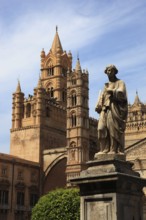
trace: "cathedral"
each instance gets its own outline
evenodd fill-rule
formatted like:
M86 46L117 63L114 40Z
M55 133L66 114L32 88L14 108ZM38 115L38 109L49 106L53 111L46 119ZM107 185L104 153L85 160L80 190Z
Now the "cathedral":
M87 70L82 69L79 58L77 59L75 68L72 67L72 55L70 51L66 52L63 48L59 36L57 28L50 51L46 53L43 48L40 55L40 64L41 74L37 84L33 91L33 94L26 97L22 90L19 80L16 90L13 94L12 103L12 123L10 135L10 154L0 154L0 220L15 220L30 219L31 214L31 210L41 195L45 194L51 190L60 187L70 186L70 179L79 176L81 171L87 168L86 162L93 159L95 153L99 151L99 146L97 136L97 120L89 116L89 74ZM137 92L133 105L129 104L129 109L125 135L125 149L127 160L134 162L133 168L140 173L141 177L146 177L146 155L145 151L146 147L146 105L142 103Z

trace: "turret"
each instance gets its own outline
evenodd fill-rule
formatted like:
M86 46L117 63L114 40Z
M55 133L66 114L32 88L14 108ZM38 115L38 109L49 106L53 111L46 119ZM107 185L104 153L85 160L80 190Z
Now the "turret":
M75 69L76 73L81 73L82 71L79 58L77 60Z
M137 90L136 93L135 99L133 105L138 106L138 105L142 105L144 104L140 101Z
M41 78L39 78L38 84L35 91L36 93L37 100L36 107L36 124L41 124L41 123L43 119L44 107L45 107L44 104L44 93L45 91L42 84Z
M43 68L45 56L45 52L44 49L42 49L40 57L41 57L41 68Z
M70 69L72 69L72 54L70 50L68 53L68 57L70 61L71 64Z
M57 65L61 65L61 54L62 52L60 46L58 45L56 52L57 61Z
M20 83L18 80L18 84L16 90L16 91L17 92L13 93L13 97L12 112L12 129L20 128L22 124L22 119L24 115L24 104L23 106L24 100L24 95L21 91L21 88Z

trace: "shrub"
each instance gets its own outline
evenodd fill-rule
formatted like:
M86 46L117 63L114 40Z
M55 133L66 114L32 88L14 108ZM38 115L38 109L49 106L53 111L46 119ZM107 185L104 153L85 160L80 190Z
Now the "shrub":
M31 220L79 220L80 218L80 203L79 190L74 188L69 188L71 189L58 189L50 192L46 195L40 198L38 202L35 206L32 211L32 216Z

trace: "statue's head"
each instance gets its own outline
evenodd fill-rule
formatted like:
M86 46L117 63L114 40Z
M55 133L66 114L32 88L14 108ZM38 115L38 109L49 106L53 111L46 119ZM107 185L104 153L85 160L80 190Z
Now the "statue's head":
M114 74L117 74L118 72L118 70L115 65L108 65L105 70L104 73L105 71L106 75L109 70L114 72Z

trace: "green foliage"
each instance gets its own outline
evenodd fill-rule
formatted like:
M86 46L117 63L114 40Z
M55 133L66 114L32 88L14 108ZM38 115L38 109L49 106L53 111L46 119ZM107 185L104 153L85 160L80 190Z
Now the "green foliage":
M40 198L38 202L32 211L32 216L31 220L79 220L80 218L80 203L79 190L74 188L72 189L73 188L69 189L58 189L50 192L46 195Z

